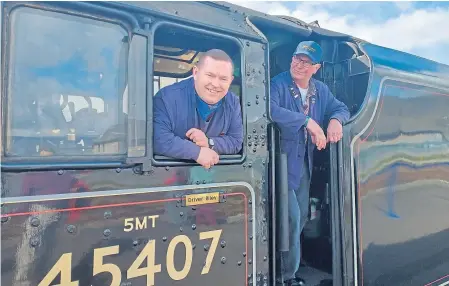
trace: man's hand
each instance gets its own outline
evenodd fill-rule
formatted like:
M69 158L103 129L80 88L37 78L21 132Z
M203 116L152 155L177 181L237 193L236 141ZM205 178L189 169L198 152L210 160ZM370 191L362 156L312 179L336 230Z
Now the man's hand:
M197 145L201 147L209 147L208 140L208 139L204 132L200 130L195 128L192 128L187 131L186 136L191 140Z
M318 150L323 150L326 146L326 138L322 129L314 120L310 118L306 127L308 131L311 135L312 141L317 147Z
M214 151L213 150L206 147L201 147L199 155L196 161L197 162L205 168L208 169L218 163L219 159L219 155Z
M337 120L335 119L331 119L328 126L327 130L327 134L328 142L335 143L337 143L342 137L342 127L341 123Z

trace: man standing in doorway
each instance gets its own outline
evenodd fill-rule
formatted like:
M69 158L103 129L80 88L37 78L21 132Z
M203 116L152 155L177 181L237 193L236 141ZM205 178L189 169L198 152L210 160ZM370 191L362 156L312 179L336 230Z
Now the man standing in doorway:
M299 270L300 260L300 235L308 217L309 209L309 191L313 162L313 151L315 147L320 151L326 147L327 142L336 143L342 138L342 125L349 119L350 113L345 104L337 100L326 85L322 82L311 77L319 70L322 53L320 45L312 41L304 41L299 44L293 54L289 70L278 75L271 80L270 96L271 108L271 117L281 130L281 151L287 153L289 198L289 251L284 258L284 268L283 278L288 286L299 285L304 285L306 281L294 275ZM327 139L322 127L325 120L329 120L327 131Z

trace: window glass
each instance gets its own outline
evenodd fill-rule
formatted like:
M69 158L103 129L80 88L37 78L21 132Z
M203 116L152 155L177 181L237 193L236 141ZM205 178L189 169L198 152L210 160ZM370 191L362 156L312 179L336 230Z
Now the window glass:
M109 133L125 132L126 121L124 111L123 95L125 91L128 47L128 39L126 31L117 25L80 17L28 8L19 8L11 14L8 84L8 119L6 156L92 155L107 154L125 154L127 149L126 140L115 142L113 147L97 143Z

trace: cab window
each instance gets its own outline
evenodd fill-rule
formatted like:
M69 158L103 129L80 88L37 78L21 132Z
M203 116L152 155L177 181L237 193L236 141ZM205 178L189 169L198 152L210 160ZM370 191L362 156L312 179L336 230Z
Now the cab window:
M153 79L153 96L157 94L160 90L167 86L181 82L192 77L193 68L200 58L202 54L211 49L220 49L224 51L231 57L234 67L234 79L230 87L230 91L234 92L240 99L240 105L243 106L242 102L241 47L236 42L218 35L210 35L196 31L191 31L187 28L183 29L176 26L164 25L156 29L154 40ZM154 154L156 161L165 162L180 161L180 160ZM237 158L241 158L244 149L242 145L242 149L239 154L219 156L221 160L227 157ZM243 118L243 124L245 124L245 119ZM157 134L152 135L157 137Z
M65 156L126 154L126 145L119 142L112 146L97 143L110 133L125 133L126 122L123 105L123 96L126 85L126 78L127 32L120 26L105 22L54 12L24 7L13 10L10 17L8 58L7 103L7 122L5 156L33 157L57 155Z

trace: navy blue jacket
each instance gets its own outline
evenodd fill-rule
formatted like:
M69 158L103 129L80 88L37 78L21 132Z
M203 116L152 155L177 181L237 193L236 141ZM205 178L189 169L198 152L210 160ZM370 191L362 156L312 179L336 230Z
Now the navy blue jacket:
M197 160L201 148L187 138L186 134L189 129L194 128L203 130L207 137L213 139L215 145L214 149L219 155L224 154L236 154L241 151L243 140L243 126L239 98L233 93L229 91L224 98L223 103L215 112L207 127L205 127L205 123L201 118L196 108L196 97L193 78L188 79L163 88L155 95L153 103L154 107L153 122L154 126L153 139L154 137L153 145L155 154L181 159Z
M271 80L270 91L271 116L273 120L279 127L281 131L281 151L287 153L288 171L288 184L290 190L298 188L303 170L305 152L306 146L304 132L304 125L306 117L302 108L301 104L297 104L295 99L291 94L288 87L293 82L289 70L278 75ZM310 98L309 116L323 128L323 123L328 120L335 118L343 124L349 119L350 114L346 105L335 98L327 86L322 82L312 78L310 84L315 86L317 93ZM309 133L307 143L308 156L311 176L313 163L313 151L315 147ZM295 84L297 94L301 93ZM326 136L326 130L323 130Z

